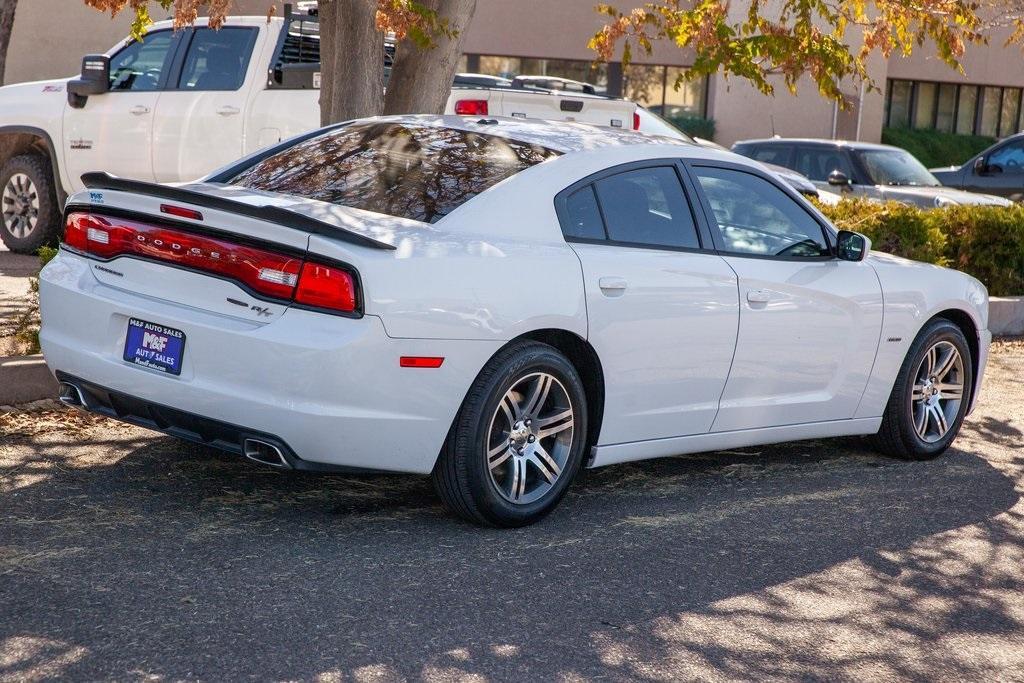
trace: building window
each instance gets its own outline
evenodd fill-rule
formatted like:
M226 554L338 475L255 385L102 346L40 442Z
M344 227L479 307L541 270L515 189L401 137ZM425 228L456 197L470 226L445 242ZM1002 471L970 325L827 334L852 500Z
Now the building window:
M479 73L511 79L521 75L538 75L564 78L589 83L595 86L599 92L606 90L608 83L607 64L596 64L590 61L582 60L542 59L487 55L479 55Z
M1000 137L1016 133L1021 125L1022 89L1013 87L962 85L924 81L890 80L887 84L884 120L887 127L932 128L940 131Z
M625 97L642 105L654 112L668 119L706 116L706 104L707 78L694 81L681 80L679 89L675 89L675 84L685 72L685 68L660 66L631 64L623 70L623 92Z
M976 113L978 97L978 88L974 86L961 85L959 88L958 103L955 130L959 134L973 134L975 126Z

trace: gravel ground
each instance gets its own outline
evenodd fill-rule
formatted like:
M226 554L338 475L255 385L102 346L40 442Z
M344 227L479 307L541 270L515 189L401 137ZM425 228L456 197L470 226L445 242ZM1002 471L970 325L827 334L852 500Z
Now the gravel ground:
M1024 387L1024 342L995 346L982 399L953 450L933 463L907 463L876 456L858 439L815 441L610 467L586 473L557 511L538 527L512 531L479 530L444 514L424 478L315 476L271 471L142 430L45 404L0 418L0 680L282 679L315 681L801 679L1024 680Z

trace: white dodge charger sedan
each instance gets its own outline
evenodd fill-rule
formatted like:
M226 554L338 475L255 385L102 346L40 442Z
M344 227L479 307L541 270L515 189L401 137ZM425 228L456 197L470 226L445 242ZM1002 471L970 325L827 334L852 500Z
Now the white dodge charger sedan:
M278 468L329 471L381 470L430 474L449 509L480 525L517 526L534 522L554 508L581 467L790 440L864 434L891 455L924 460L946 451L976 399L988 352L987 291L981 283L965 274L874 252L863 235L838 230L794 191L744 157L657 137L574 124L439 116L407 116L358 120L312 132L242 160L194 184L170 187L91 173L66 206L66 233L59 255L41 272L42 347L68 404L229 451Z

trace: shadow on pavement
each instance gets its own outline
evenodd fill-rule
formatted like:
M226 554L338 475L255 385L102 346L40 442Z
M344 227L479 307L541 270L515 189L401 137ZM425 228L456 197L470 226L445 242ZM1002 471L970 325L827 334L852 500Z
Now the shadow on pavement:
M586 473L557 511L537 527L508 531L474 529L446 515L423 477L329 477L267 471L214 452L154 436L93 445L55 437L44 444L14 440L14 449L39 449L34 457L57 459L55 469L0 497L0 680L50 675L82 679L160 678L382 680L483 674L498 679L604 677L660 679L691 675L749 678L827 676L866 670L910 677L932 674L938 665L855 645L882 627L909 643L925 642L952 628L968 632L1019 630L1022 625L999 599L963 598L994 565L958 566L962 554L940 534L975 524L974 541L1024 554L1021 537L1006 521L1019 496L1011 479L971 452L953 451L933 463L906 463L875 457L857 439L809 442L611 467ZM1013 426L975 424L993 438L1020 439ZM59 463L63 453L94 458L85 466ZM30 473L34 458L18 466Z

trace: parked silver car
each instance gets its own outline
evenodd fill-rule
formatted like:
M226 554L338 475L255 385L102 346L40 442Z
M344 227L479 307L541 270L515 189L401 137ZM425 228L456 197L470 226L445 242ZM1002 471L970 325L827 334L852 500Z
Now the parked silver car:
M891 200L926 208L961 204L1010 206L1011 202L1004 198L993 195L968 192L943 186L914 156L901 148L879 144L818 139L773 138L769 139L740 141L733 145L732 151L762 162L786 167L802 173L821 189L883 201Z

